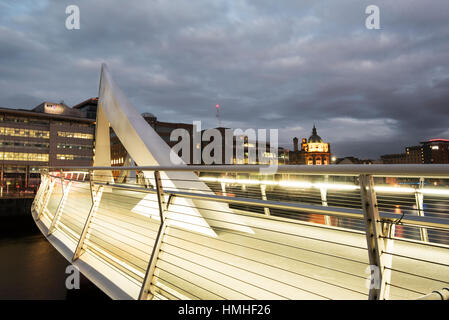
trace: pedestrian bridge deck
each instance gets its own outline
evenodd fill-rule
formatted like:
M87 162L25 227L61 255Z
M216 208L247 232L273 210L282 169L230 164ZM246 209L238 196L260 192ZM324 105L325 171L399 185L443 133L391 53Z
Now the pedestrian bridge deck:
M284 193L316 196L319 204L301 198L297 201L272 201L279 184L260 181L254 185L261 193L248 190L254 187L247 178L244 182L246 189L240 194L234 193L244 185L236 179L220 180L219 175L205 180L214 192L204 192L200 190L175 190L168 186L164 188L165 179L158 180L163 187L158 191L156 178L145 185L141 182L115 185L89 179L89 173L57 172L42 173L42 183L32 208L32 213L39 227L53 245L86 276L112 298L123 299L368 299L370 291L371 272L363 210L348 199L360 192L355 184L345 183L349 188L333 183L309 185L299 184L282 188ZM385 299L414 299L447 286L449 282L449 246L445 212L428 209L429 218L411 213L393 215L399 203L405 208L406 195L415 198L416 192L409 194L404 190L389 192L392 210L388 212L379 200L380 217L389 231L380 235L386 246L381 253ZM323 197L323 192L316 193L317 186L326 189L327 195L340 192L345 206L332 206L332 199ZM443 192L433 205L445 209L447 197ZM201 197L194 205L186 200ZM379 198L387 197L378 191ZM258 188L265 183L266 188ZM424 229L426 237L422 239Z

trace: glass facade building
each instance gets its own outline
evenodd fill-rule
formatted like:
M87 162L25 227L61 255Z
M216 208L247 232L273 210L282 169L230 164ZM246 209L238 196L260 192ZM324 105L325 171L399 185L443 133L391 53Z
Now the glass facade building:
M39 184L39 168L50 166L92 166L94 150L95 120L87 118L85 114L76 109L70 108L62 103L45 102L31 110L0 108L0 194L27 191L33 192Z

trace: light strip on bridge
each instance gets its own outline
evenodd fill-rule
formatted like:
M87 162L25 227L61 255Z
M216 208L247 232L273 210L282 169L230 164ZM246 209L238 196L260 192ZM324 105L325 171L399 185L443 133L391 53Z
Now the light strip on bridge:
M306 189L310 188L334 190L359 190L360 186L356 185L344 184L320 183L315 183L304 181L274 181L266 180L244 179L221 178L211 177L200 177L200 180L207 182L211 182L246 185L267 185L278 186L288 188L302 188ZM376 192L385 193L407 193L412 194L418 191L422 192L423 194L434 195L445 195L449 196L449 189L444 189L424 188L420 190L418 189L408 187L376 186L374 188Z
M213 182L234 184L251 185L270 185L283 187L290 188L315 188L319 189L326 188L324 189L347 190L355 190L359 189L359 186L346 184L339 184L319 183L315 183L304 181L286 181L288 180L280 181L261 180L249 179L238 179L226 178L204 177L200 177L200 180L208 182Z

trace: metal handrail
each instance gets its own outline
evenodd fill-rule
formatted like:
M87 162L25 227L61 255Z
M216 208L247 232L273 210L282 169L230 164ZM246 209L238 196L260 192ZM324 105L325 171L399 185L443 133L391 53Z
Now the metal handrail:
M267 207L271 209L284 209L299 212L326 215L349 218L363 219L363 210L357 209L312 205L294 203L254 199L214 195L203 193L176 191L170 191L164 190L164 193L169 195L194 199L207 200L232 204L250 205L260 207ZM406 216L401 219L402 223L408 224L421 227L428 227L449 230L449 219L433 217L411 216ZM125 186L96 182L94 184L104 185L136 191L152 193L156 193L155 189L142 188L130 186ZM388 221L393 222L398 220L398 214L394 214L386 212L379 213L383 221Z
M275 173L301 174L312 175L344 175L351 176L364 175L383 176L406 177L430 177L434 178L449 177L449 164L414 164L394 165L374 164L372 165L326 165L320 166L298 165L279 165ZM158 171L194 171L224 173L259 173L264 174L261 170L268 168L266 165L175 165L173 166L114 166L105 166L89 167L85 166L67 167L49 167L49 170L116 170L121 171L125 170Z
M248 205L260 207L266 207L272 209L282 209L297 212L309 213L348 218L363 219L363 210L359 209L325 206L301 204L297 203L274 201L254 199L223 196L204 193L177 191L164 190L165 194L193 199L197 199L221 202L232 204ZM401 223L421 227L428 227L449 230L449 219L435 217L407 215L401 218ZM144 188L130 185L112 184L95 181L94 184L124 189L141 192L152 193L156 194L157 190L150 188ZM383 212L378 212L382 221L394 222L398 220L398 214Z

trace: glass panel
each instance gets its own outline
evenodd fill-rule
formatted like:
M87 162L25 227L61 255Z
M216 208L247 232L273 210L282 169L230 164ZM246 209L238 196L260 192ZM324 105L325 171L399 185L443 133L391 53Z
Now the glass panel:
M57 227L67 234L70 237L77 241L78 240L83 229L90 210L92 205L92 201L90 189L90 184L87 182L78 182L72 181L67 184L68 192L69 192L66 200L64 203Z
M147 199L148 197L155 196L144 193L114 189L105 189L98 210L93 218L89 232L88 241L86 241L86 248L94 252L107 262L116 267L140 282L142 281L147 267L159 226L159 221L150 218L151 214L157 207L157 202Z
M49 201L47 206L47 210L44 212L49 219L52 220L57 210L59 203L62 198L62 187L61 180L58 178L52 178L57 180L56 181L54 185L52 193L51 193Z

